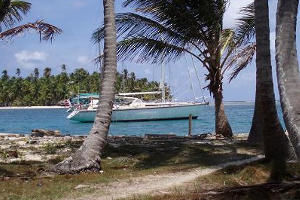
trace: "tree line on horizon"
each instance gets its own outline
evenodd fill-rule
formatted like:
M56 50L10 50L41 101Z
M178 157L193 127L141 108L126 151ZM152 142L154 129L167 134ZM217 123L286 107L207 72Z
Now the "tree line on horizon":
M54 75L51 74L51 68L47 67L44 69L42 75L38 68L35 68L31 74L26 77L21 77L21 71L18 67L16 71L16 76L9 76L7 70L3 70L0 82L0 106L46 106L57 105L62 100L67 99L80 93L99 93L100 87L100 80L101 74L97 72L90 73L83 68L76 69L71 73L67 73L65 64L61 68L61 73ZM159 83L155 81L150 81L146 78L137 79L134 72L129 73L125 68L121 73L117 72L117 81L115 87L115 93L137 92L158 91L159 89ZM160 99L160 95L145 95L141 98L145 100L156 100ZM169 88L166 84L167 96L169 96Z

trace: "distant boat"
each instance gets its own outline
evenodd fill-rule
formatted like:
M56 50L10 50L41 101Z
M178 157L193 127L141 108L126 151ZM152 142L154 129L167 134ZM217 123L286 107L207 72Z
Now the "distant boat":
M113 109L112 116L112 121L115 122L147 121L166 120L173 120L188 119L191 114L193 119L198 118L199 108L204 105L208 105L208 102L195 103L181 102L152 103L143 102L142 100L134 97L129 97L117 96ZM93 122L95 118L98 103L98 99L92 99L87 109L77 109L72 112L67 118L74 121L83 122ZM138 94L144 94L143 92Z

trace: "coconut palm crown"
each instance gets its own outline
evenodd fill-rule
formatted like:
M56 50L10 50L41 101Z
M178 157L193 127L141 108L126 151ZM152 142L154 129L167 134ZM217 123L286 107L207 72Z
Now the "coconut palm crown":
M206 86L215 99L216 111L216 133L228 137L232 137L232 131L225 114L223 102L223 80L225 72L234 66L238 69L242 66L245 66L251 61L255 51L255 45L249 44L245 47L246 38L233 30L223 28L223 18L227 4L227 0L172 0L168 1L162 0L127 0L122 4L125 6L132 6L136 12L120 13L116 15L116 22L119 41L117 51L119 60L130 60L137 59L138 62L144 62L157 63L173 61L180 59L183 55L188 54L197 59L201 64L207 70L206 79L210 83ZM104 34L104 27L100 27L93 35L93 40L97 43L103 40Z

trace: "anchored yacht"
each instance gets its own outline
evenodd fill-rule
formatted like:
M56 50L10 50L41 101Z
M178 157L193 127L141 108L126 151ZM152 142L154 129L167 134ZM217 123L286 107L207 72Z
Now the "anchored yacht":
M204 105L208 105L208 102L195 103L181 102L170 102L152 103L144 102L139 98L123 96L117 96L113 107L112 118L112 122L119 122L142 121L167 120L171 120L188 119L191 114L193 119L198 118L199 108ZM85 122L93 122L95 118L99 100L95 98L91 98L89 105L87 109L77 109L72 112L67 118L74 121Z

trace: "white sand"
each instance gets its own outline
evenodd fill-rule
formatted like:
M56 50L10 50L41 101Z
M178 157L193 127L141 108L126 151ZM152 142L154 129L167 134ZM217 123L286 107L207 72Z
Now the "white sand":
M29 106L25 107L0 107L0 110L4 110L19 109L66 109L66 107L62 106Z

